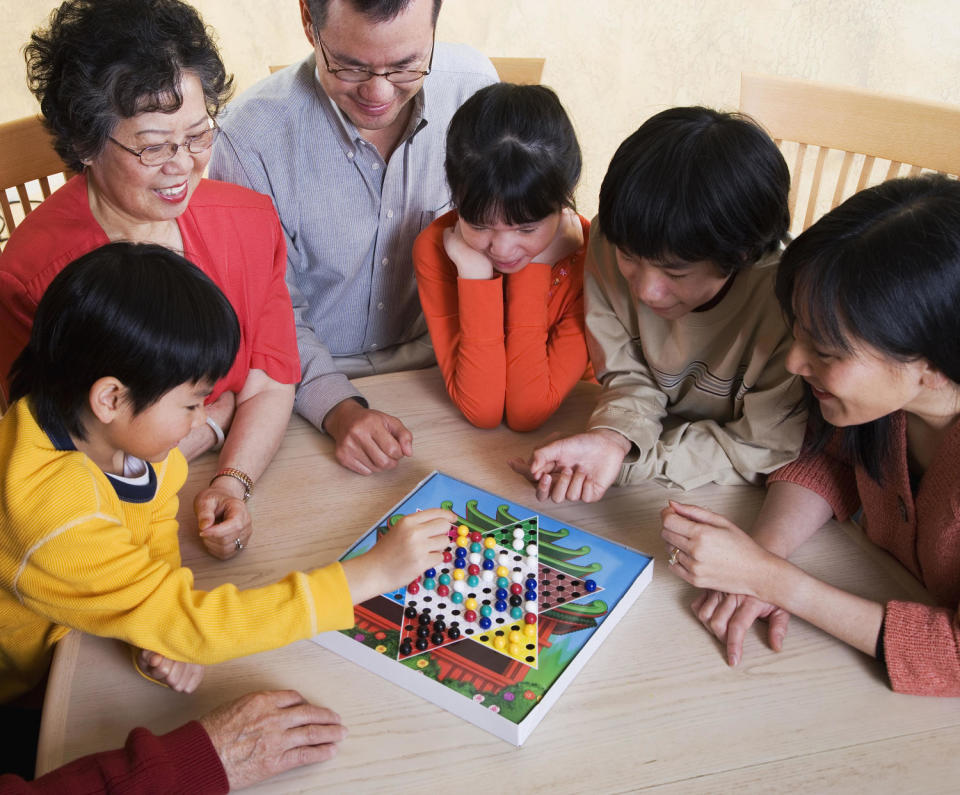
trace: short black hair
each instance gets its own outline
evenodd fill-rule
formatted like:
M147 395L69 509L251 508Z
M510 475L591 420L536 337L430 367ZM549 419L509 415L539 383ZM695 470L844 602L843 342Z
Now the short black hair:
M377 24L390 21L404 11L413 0L343 0L357 12L367 17L373 22ZM331 0L307 0L311 18L316 29L321 31L326 25L328 11ZM435 28L443 0L433 0L432 22Z
M445 170L453 201L461 217L469 223L493 223L498 220L513 225L536 222L565 207L574 208L573 193L581 173L581 153L573 126L556 94L545 86L495 83L478 90L454 114L447 132Z
M225 295L202 271L181 256L159 245L118 242L104 245L73 261L53 279L38 305L29 342L10 368L12 401L29 395L38 421L47 428L62 424L75 438L86 438L82 422L91 388L99 378L114 376L126 386L133 413L138 414L180 384L219 380L230 370L239 347L240 332L236 314Z
M957 385L960 380L960 181L936 175L890 180L856 194L828 213L790 243L781 259L776 282L776 295L790 324L799 323L812 340L828 349L849 352L861 341L893 359L905 362L923 358ZM843 451L879 482L891 444L889 416L866 424L839 429ZM808 387L807 391L812 447L820 449L837 431L824 418Z
M753 120L741 114L721 112L703 107L676 107L654 115L624 141L613 156L601 186L598 212L600 231L614 245L630 255L661 260L672 255L688 262L711 261L727 274L752 265L766 253L777 249L788 233L790 172L775 142Z
M118 120L146 112L174 112L182 106L180 83L185 72L195 75L202 85L208 113L215 117L232 92L232 77L227 75L212 34L194 8L178 0L67 0L50 14L49 27L36 30L25 48L28 86L38 99L46 125L54 137L55 149L70 169L80 172L84 161L101 153Z

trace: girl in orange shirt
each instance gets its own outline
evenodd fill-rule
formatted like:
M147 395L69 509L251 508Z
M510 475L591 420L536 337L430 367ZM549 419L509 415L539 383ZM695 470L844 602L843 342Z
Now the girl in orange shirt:
M546 87L497 83L481 89L456 112L448 129L445 167L455 209L436 220L419 235L412 250L421 303L448 393L467 419L477 427L492 428L505 421L512 430L532 430L545 423L589 366L584 334L583 263L590 223L574 211L573 192L580 175L581 157L573 127L555 93Z

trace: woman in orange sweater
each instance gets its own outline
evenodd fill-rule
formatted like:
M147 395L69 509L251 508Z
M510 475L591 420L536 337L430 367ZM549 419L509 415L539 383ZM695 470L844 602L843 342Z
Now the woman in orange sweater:
M546 87L498 83L481 89L456 112L448 129L445 167L455 209L434 221L416 240L413 255L421 303L449 395L471 424L489 429L505 421L513 430L532 430L545 423L589 366L584 335L583 265L589 222L575 212L572 195L580 174L581 156L573 127L555 93Z
M682 579L705 590L692 605L699 619L725 645L730 665L740 663L745 633L757 617L768 619L771 647L781 649L791 613L884 663L893 690L903 693L960 697L960 347L960 182L930 175L889 181L855 195L819 220L786 248L778 270L776 292L796 337L785 362L788 370L804 378L808 405L808 441L799 458L770 475L765 502L750 537L725 518L701 508L671 502L663 512L663 539L671 546L670 565ZM825 583L786 560L833 515L842 521L862 507L865 536L903 565L928 591L928 600L914 602L893 598L878 602Z

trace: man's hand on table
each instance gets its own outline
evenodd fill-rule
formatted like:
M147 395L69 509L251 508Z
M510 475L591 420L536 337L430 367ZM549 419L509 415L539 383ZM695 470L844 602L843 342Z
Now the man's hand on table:
M226 772L231 790L247 787L290 769L329 760L337 753L339 742L346 738L347 732L338 715L331 710L310 704L297 692L288 690L251 693L215 709L199 721L208 734Z
M351 398L341 402L328 412L323 423L324 429L336 442L336 457L340 464L355 472L365 475L394 468L401 459L413 455L412 434L399 419L379 411L366 408L357 401Z

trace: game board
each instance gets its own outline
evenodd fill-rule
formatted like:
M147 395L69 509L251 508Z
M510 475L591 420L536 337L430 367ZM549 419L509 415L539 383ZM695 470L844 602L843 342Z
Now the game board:
M356 625L348 631L323 633L313 640L516 745L521 745L652 578L653 559L435 471L392 509L340 559L344 560L366 552L403 515L431 507L447 507L462 520L452 529L442 562L399 590L373 598L355 607Z

